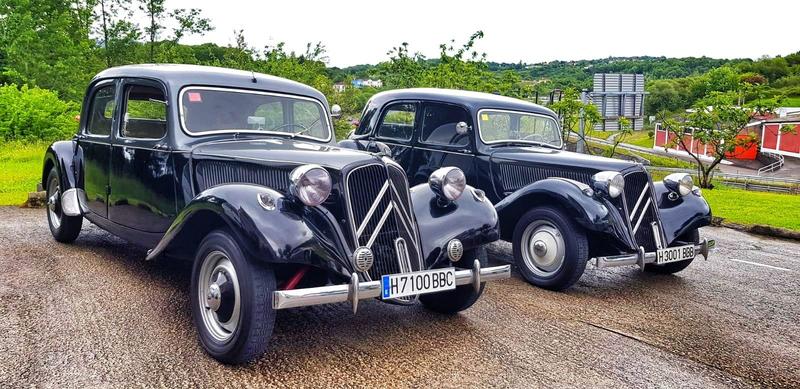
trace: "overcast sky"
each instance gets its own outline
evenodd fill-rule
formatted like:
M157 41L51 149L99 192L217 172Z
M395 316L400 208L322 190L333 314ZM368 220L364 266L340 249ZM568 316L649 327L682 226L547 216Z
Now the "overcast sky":
M438 56L438 45L453 39L462 44L476 30L483 30L486 36L477 46L491 61L532 63L554 60L570 60L643 55L678 57L703 55L718 58L734 58L785 55L800 50L800 0L721 1L701 0L623 1L612 0L598 1L553 0L541 1L445 1L427 0L381 1L331 0L317 3L310 1L167 0L168 7L201 8L216 29L206 35L187 38L184 43L213 42L224 45L233 44L234 29L243 29L249 44L255 48L284 41L289 49L304 51L306 42L322 41L327 48L330 65L339 67L384 61L389 48L408 41L412 50L430 57Z

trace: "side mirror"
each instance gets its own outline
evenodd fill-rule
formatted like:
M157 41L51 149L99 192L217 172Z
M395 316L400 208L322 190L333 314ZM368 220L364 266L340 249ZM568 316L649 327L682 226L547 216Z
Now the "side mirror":
M341 116L341 108L338 104L334 104L331 108L331 115L333 118L337 118Z
M461 121L456 124L456 128L455 129L457 134L462 135L466 134L468 131L468 126L466 122Z

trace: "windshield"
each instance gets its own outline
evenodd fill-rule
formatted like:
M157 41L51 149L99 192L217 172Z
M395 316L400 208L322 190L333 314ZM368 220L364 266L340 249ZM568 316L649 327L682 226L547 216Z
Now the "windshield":
M288 96L263 92L218 88L191 87L183 90L180 99L182 122L185 130L192 135L226 132L251 132L280 133L313 138L325 141L329 140L331 133L326 112L320 102L314 99Z
M551 146L560 148L562 144L561 132L555 120L551 117L516 111L494 110L481 110L478 115L479 129L480 136L484 143L526 142Z

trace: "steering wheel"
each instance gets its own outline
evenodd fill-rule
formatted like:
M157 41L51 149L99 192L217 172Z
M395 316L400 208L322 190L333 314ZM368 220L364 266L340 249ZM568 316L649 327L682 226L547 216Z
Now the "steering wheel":
M528 140L529 138L538 137L538 139L532 139L535 141L544 142L544 138L541 134L533 133L528 135L527 135L520 139L521 140Z

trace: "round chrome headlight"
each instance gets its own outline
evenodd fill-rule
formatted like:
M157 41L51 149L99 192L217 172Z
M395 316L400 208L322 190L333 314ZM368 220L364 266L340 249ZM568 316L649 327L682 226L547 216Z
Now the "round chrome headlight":
M466 178L462 170L456 167L443 167L433 172L429 179L429 184L432 190L440 197L448 201L455 201L461 196L466 186Z
M615 198L622 194L624 189L624 178L619 172L609 171L602 171L597 173L593 176L594 188L597 191L603 192L607 193L610 197Z
M309 206L317 206L323 203L329 196L332 187L331 178L328 172L320 166L316 165L304 165L294 169L290 174L290 180L292 184L291 192L305 204Z
M674 173L667 176L663 179L665 186L670 190L679 193L682 197L692 193L694 186L692 176L686 173Z

